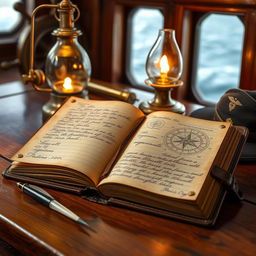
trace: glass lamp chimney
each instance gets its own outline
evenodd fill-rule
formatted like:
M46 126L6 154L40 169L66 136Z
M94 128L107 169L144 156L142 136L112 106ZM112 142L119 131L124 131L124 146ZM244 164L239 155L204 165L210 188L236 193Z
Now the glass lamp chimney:
M63 0L60 4L60 8L57 9L59 16L57 18L59 22L59 29L54 30L52 34L56 36L57 40L55 44L49 52L46 61L45 69L46 80L53 91L59 94L74 94L81 93L85 88L90 78L91 72L91 65L89 57L85 50L78 42L77 37L83 33L74 27L74 19L73 15L74 9L71 2L66 0Z
M48 54L46 61L45 71L46 79L49 85L56 93L61 94L74 94L81 93L86 87L89 81L91 73L91 65L89 57L85 51L74 36L71 37L59 36L56 43L52 48Z
M146 115L155 111L169 111L183 114L185 111L184 105L177 101L171 98L171 92L173 88L183 85L183 83L180 79L183 69L183 63L182 56L175 38L175 30L171 29L160 29L157 39L149 53L147 58L146 65L146 70L148 77L145 81L146 84L153 87L155 90L155 94L153 99L149 101L142 102L139 107Z
M159 32L158 37L148 55L146 63L146 71L152 83L157 84L160 86L169 85L172 83L176 82L180 79L183 69L183 63L182 56L175 38L175 30L169 29L160 29Z

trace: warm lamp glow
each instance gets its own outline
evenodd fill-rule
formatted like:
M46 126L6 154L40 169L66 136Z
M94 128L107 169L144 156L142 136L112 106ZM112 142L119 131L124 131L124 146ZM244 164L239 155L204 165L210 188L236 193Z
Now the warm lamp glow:
M29 73L23 75L24 83L32 83L33 86L37 91L50 92L50 99L43 107L43 121L47 120L58 109L68 96L73 95L84 98L87 96L86 88L90 79L91 71L91 66L90 59L87 53L77 40L78 36L82 34L74 25L80 16L80 11L77 6L73 4L70 0L59 0L61 3L49 4L43 4L36 7L32 13L31 20L31 24ZM44 8L51 8L51 12L55 14L54 16L59 23L59 26L51 33L58 38L48 53L45 64L45 71L37 69L35 69L35 42L38 42L35 39L35 17L38 11ZM40 87L47 82L50 88Z
M175 31L172 29L160 29L156 41L150 51L147 58L146 65L146 70L148 77L144 82L155 89L155 94L152 100L142 102L139 107L146 115L155 111L170 111L183 114L185 111L184 105L179 102L172 99L171 96L171 92L173 88L183 85L183 82L179 79L181 75L183 66L182 61L182 56L175 38Z
M68 77L64 79L64 85L63 83L64 90L69 91L73 90L72 89L72 82L71 78Z
M160 67L161 73L163 73L167 74L169 70L168 60L166 55L163 55L160 60Z
M72 94L77 94L82 92L84 88L83 84L79 81L73 80L69 77L67 77L63 80L65 81L61 80L59 81L54 84L53 87L54 92L61 94L67 94L65 95Z

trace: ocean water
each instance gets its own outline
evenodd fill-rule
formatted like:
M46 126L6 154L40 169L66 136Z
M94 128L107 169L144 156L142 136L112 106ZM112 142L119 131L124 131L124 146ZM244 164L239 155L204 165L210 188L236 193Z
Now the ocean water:
M201 31L199 47L198 62L198 67L196 71L195 84L201 97L210 102L216 102L223 93L230 88L235 88L239 87L240 73L241 66L244 31L244 26L237 16L215 14L211 14L204 21L201 26Z

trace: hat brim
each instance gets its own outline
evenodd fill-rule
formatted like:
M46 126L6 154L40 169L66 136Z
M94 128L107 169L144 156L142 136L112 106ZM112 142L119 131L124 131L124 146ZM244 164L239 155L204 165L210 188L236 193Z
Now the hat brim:
M244 146L240 159L240 161L247 162L256 161L256 140L255 142L249 141L248 140ZM189 115L192 117L208 120L214 120L215 108L216 107L205 107L194 111Z

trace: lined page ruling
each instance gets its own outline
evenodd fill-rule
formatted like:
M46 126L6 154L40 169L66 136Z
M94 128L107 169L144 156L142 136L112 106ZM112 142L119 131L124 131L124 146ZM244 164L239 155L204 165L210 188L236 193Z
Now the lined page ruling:
M103 171L109 161L111 160L119 146L136 123L144 114L133 106L129 104L123 103L116 101L99 101L87 100L71 97L64 105L33 137L12 159L28 163L38 164L57 165L71 168L84 173L97 183L101 172Z

